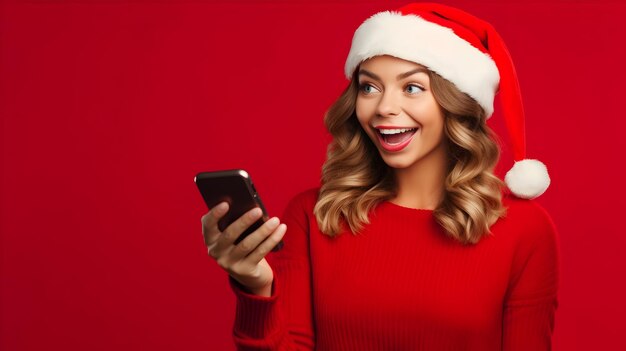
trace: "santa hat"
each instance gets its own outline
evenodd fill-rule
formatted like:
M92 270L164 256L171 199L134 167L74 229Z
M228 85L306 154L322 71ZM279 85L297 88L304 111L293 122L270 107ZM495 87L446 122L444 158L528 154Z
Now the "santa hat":
M521 198L531 199L540 196L550 184L546 166L538 160L526 159L525 148L524 114L519 86L514 66L508 51L501 37L490 24L459 9L435 3L412 3L395 10L376 13L362 23L354 34L350 51L345 64L345 76L351 79L355 69L363 60L380 55L389 55L423 65L454 84L461 90L476 100L484 110L489 119L493 113L494 94L499 93L506 125L510 135L515 163L505 176L505 183L511 192Z

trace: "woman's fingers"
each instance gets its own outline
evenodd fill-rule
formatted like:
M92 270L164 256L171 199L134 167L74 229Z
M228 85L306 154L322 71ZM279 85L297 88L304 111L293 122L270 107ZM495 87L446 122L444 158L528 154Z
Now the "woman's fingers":
M278 226L274 231L243 260L249 264L254 265L258 264L262 260L282 239L287 230L287 226L283 223Z
M222 218L227 212L229 208L228 203L222 202L212 208L209 212L202 216L201 220L202 224L202 232L206 247L207 246L212 246L216 242L220 235L220 232L217 224L220 218Z
M213 257L220 257L232 249L234 241L249 227L262 216L262 212L260 208L256 207L247 212L232 223L223 231L212 248L209 253Z
M238 281L247 286L252 287L267 286L272 280L272 270L264 258L281 240L286 230L286 224L280 224L279 218L274 217L266 222L241 241L237 246L233 245L237 238L263 215L260 208L255 208L247 212L232 223L221 233L218 227L218 222L228 210L227 204L223 203L214 208L202 217L202 230L208 249L209 256L216 260L217 264L234 277L239 277Z
M275 231L275 229L279 226L280 222L277 217L273 217L265 223L255 231L249 235L231 250L230 255L230 259L234 262L242 259L248 255L252 251L262 242Z

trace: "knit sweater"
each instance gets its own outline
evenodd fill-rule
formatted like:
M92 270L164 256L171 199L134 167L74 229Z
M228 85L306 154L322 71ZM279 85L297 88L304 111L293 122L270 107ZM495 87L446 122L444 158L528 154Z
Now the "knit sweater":
M410 209L385 200L370 212L370 223L357 236L347 231L333 238L324 234L319 230L313 211L320 188L301 192L290 201L281 219L287 226L283 249L265 256L274 273L272 296L266 297L249 294L235 279L227 278L236 297L236 311L233 335L238 350L412 350L533 351L550 350L556 309L559 278L558 234L550 217L536 202L505 196L503 201L508 213L491 227L492 235L484 237L475 245L464 245L448 236L435 221L432 210Z

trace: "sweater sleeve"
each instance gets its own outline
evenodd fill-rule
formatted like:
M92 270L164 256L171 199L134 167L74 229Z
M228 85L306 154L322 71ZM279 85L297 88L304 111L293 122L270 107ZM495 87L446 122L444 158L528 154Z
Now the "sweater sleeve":
M279 251L269 253L266 258L274 273L274 277L271 297L266 297L250 294L235 280L229 276L229 284L236 296L236 312L233 333L234 342L238 350L312 350L314 346L314 331L312 313L312 303L308 225L307 209L315 202L314 193L310 191L301 193L289 202L281 219L288 227L283 239L284 247Z
M552 336L555 320L555 314L558 304L557 294L559 282L559 258L557 234L554 224L548 214L538 204L532 204L524 217L524 221L529 224L529 230L522 234L529 238L521 243L514 259L510 283L504 303L503 316L503 345L502 350L507 351L527 350L542 351L552 349Z

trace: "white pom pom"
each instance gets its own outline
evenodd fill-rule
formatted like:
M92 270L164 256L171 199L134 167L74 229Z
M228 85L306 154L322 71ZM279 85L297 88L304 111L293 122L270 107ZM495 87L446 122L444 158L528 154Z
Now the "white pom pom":
M550 184L550 179L545 165L538 160L530 159L526 159L515 162L514 166L509 170L505 176L505 183L511 191L514 194L518 197L526 199L532 199L537 197L544 193Z

